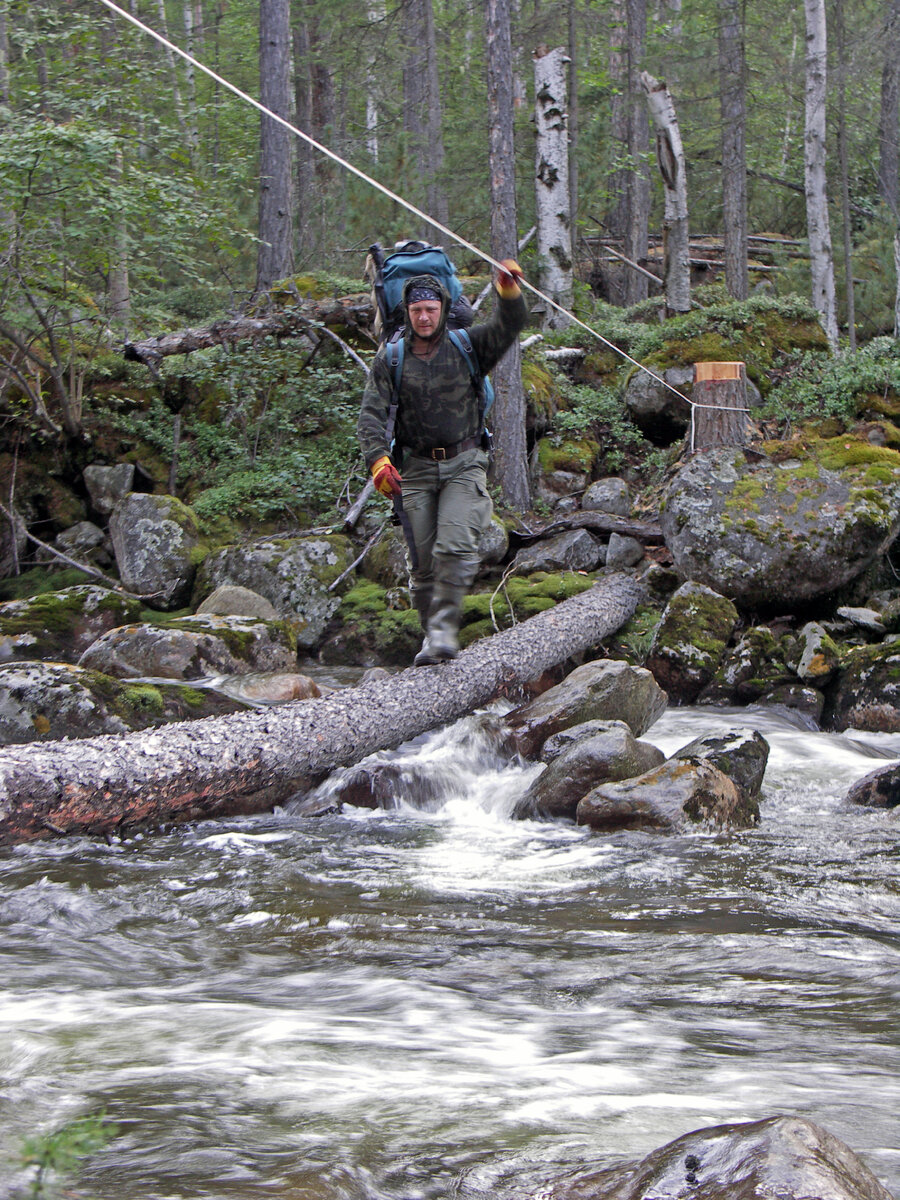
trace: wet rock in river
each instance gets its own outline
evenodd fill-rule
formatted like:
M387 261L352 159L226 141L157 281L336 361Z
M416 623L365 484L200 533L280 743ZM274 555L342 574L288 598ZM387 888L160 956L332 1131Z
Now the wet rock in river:
M535 756L549 737L573 726L596 719L625 721L635 737L640 737L666 709L667 697L649 671L618 660L601 660L587 663L571 672L565 680L509 714L505 720L515 733L520 753L527 758Z
M516 804L512 816L518 819L574 819L579 800L600 782L625 779L640 775L664 761L664 755L658 748L635 739L628 725L621 721L594 722L564 732L575 735L581 727L589 730L588 736L572 738L567 746L552 754L550 763Z
M748 827L758 822L758 804L708 760L670 760L634 779L602 784L588 793L579 801L576 811L576 822L608 833L625 829L652 829L667 832L680 832L697 825L716 827Z
M661 1200L695 1197L699 1200L749 1200L756 1197L789 1200L892 1200L891 1196L858 1156L842 1141L821 1126L802 1118L779 1115L752 1122L720 1125L691 1132L671 1142L638 1161L616 1167L582 1168L545 1186L533 1200Z
M880 645L854 647L847 651L835 684L832 689L824 717L826 725L837 730L843 730L851 727L868 731L900 732L900 639L893 637Z
M889 809L897 808L900 803L900 763L893 763L867 774L850 788L845 798L848 803L862 806Z
M709 734L699 737L677 751L673 758L687 761L706 760L723 772L752 799L759 796L769 755L769 743L756 729L737 729L721 734Z
M671 703L682 705L693 703L706 685L710 683L725 654L730 639L738 622L737 610L730 600L700 583L686 582L673 594L655 631L645 664L668 694Z

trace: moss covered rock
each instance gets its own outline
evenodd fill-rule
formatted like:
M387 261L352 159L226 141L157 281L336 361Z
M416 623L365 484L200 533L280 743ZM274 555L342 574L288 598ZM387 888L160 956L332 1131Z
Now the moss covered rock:
M86 648L106 631L135 620L140 612L140 602L103 587L92 585L81 585L0 604L0 661L38 659L76 662Z
M196 566L194 552L199 542L199 525L192 511L173 496L132 493L117 501L110 518L110 529L116 561L123 584L128 590L147 597L154 608L175 609L190 597Z
M673 594L655 631L645 664L675 704L689 704L694 702L701 691L712 679L723 659L730 639L738 622L737 610L730 600L702 584L687 581Z

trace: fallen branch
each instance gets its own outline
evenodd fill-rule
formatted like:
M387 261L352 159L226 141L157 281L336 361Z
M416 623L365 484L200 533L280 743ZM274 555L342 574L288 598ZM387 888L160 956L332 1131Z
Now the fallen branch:
M581 510L535 528L510 531L510 543L521 546L573 529L586 528L595 532L632 537L646 544L661 544L664 540L660 526L656 521L635 521L604 512L591 510Z
M598 645L632 617L642 590L634 577L624 573L604 577L594 587L506 631L475 643L451 662L434 667L411 669L312 701L293 702L263 712L239 713L124 735L12 746L0 749L0 846L60 833L103 834L140 825L154 825L268 810L300 789L309 788L339 767L350 765L379 749L392 748L439 725L456 720L500 695L516 693L520 686L568 659Z

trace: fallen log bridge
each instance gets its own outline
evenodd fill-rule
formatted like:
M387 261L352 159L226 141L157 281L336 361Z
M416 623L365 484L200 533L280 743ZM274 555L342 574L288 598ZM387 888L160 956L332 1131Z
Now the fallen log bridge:
M602 577L592 588L504 632L477 642L451 663L409 670L316 700L294 702L276 708L171 725L137 733L3 747L0 751L0 846L62 834L102 835L134 828L269 810L300 790L308 789L339 767L351 765L376 750L392 748L413 737L462 716L593 647L620 628L635 611L642 591L635 577L623 573Z

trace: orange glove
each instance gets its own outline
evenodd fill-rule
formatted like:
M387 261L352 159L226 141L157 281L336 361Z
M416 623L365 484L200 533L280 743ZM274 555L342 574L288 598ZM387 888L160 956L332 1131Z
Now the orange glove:
M401 477L388 456L385 455L372 464L371 471L376 490L389 499L401 494Z
M499 295L505 299L515 299L520 293L519 280L524 276L521 267L513 259L505 259L500 263L504 269L498 276L496 282L496 288Z

